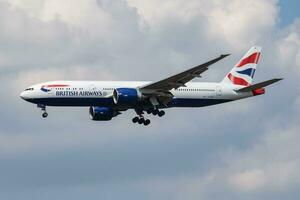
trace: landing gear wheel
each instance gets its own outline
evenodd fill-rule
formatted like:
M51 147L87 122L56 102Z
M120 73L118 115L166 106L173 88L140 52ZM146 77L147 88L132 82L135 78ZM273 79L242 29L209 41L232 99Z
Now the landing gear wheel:
M139 117L134 117L132 120L133 123L137 123L139 121Z
M165 115L165 111L162 110L158 112L158 116L161 117Z
M148 119L147 118L144 122L144 124L145 126L149 125L151 121Z
M142 124L146 121L145 120L144 118L140 118L138 121L139 124Z
M43 118L46 118L48 115L47 111L46 113L45 111L42 115Z
M160 112L158 110L154 110L152 113L154 115L156 115Z

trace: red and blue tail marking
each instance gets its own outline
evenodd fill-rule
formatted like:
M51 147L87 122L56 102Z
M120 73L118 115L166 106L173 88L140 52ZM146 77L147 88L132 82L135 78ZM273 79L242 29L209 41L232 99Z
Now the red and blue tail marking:
M256 69L260 56L261 52L261 47L255 46L251 48L235 66L227 75L223 80L222 82L224 82L236 85L248 86L251 85Z

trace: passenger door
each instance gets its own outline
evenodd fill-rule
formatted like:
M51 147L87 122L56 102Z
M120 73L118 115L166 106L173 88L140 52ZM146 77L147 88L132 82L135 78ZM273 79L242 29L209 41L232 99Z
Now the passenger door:
M218 97L222 95L222 90L221 86L216 86L216 96Z

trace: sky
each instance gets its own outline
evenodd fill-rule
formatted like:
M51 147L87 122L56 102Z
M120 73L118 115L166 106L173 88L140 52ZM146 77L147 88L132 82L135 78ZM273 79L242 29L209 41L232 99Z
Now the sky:
M229 199L254 200L299 199L300 175L300 121L300 32L299 3L295 0L214 0L210 1L198 0L150 0L64 0L0 0L0 79L1 85L0 128L0 198L8 200L63 199L159 199ZM28 85L51 80L158 80L204 62L221 54L232 53L229 57L211 67L198 81L220 81L248 49L254 45L261 45L264 49L254 80L254 83L276 77L284 80L267 88L265 95L215 106L193 109L172 108L167 110L164 118L148 117L153 121L148 128L131 123L131 118L135 115L133 111L126 112L109 122L94 122L88 118L88 108L48 108L49 118L41 119L41 111L34 105L20 99L19 95Z

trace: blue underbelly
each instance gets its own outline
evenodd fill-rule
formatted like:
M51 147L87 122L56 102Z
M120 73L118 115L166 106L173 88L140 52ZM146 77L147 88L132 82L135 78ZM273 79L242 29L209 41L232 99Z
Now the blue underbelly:
M92 98L88 97L90 98L44 98L32 99L26 100L32 103L45 105L48 106L114 106L114 103L112 98Z
M227 99L199 99L181 98L174 98L169 104L168 102L168 107L201 107L213 105L228 102L233 100Z
M27 101L32 102L30 103L40 104L48 106L100 106L117 107L114 103L112 98L38 98L36 99L28 99ZM180 98L175 98L170 102L168 103L167 107L201 107L213 105L228 102L232 100L228 99L200 99Z

